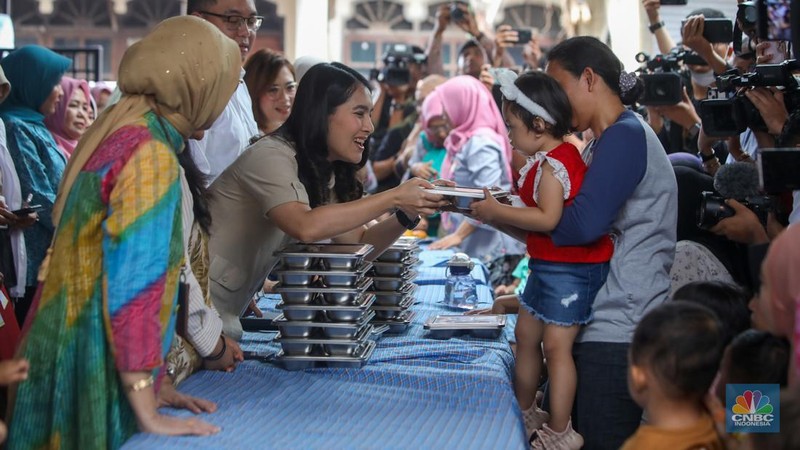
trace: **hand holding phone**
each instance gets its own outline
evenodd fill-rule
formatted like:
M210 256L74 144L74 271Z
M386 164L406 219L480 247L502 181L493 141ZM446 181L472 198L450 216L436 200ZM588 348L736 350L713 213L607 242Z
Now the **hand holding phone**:
M11 211L11 213L15 215L20 217L22 216L26 216L32 213L37 212L43 209L43 205L32 205Z
M532 37L532 29L524 29L521 28L517 29L512 29L512 31L517 31L518 39L515 45L521 46L526 44L531 41Z

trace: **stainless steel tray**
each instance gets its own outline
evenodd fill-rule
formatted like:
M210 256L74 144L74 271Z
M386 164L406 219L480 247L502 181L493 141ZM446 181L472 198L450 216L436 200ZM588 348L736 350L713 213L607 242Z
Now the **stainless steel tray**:
M400 304L406 296L412 296L416 291L418 285L411 283L407 283L396 291L373 291L376 297L375 304L377 306L396 306Z
M364 366L375 351L376 345L375 341L368 340L352 355L345 356L343 355L319 356L310 355L296 356L287 355L282 351L277 354L271 361L290 371L299 370L303 370L318 367L353 368L360 368Z
M359 321L355 322L323 322L291 321L287 320L283 314L274 319L273 323L284 337L297 338L302 338L323 337L341 339L351 339L355 337L368 322L374 318L374 312L370 310L365 313Z
M289 269L306 270L317 268L328 270L353 270L361 264L364 258L374 247L370 244L308 244L296 243L287 246L274 253L280 258L282 267Z
M408 296L403 299L399 305L395 306L373 306L372 309L375 313L376 320L395 320L400 318L402 313L408 309L414 303L414 299L412 296Z
M274 290L280 294L284 303L289 304L309 304L318 300L318 296L322 296L323 301L330 304L337 305L350 305L354 304L364 291L371 286L372 282L371 277L363 277L356 286L350 287L329 287L314 285L305 287L293 286L288 286L278 283Z
M301 270L282 268L273 271L281 285L285 286L306 287L310 287L318 278L322 280L323 285L330 287L352 287L356 286L372 266L371 262L363 261L356 270L323 270L319 269L309 270Z
M353 305L305 304L288 304L281 302L275 307L282 310L287 320L292 321L302 321L321 320L335 322L357 322L375 302L375 295L370 293L364 293L358 297Z
M470 210L469 206L472 201L480 200L484 199L484 195L483 188L456 186L452 187L444 186L437 186L427 191L434 194L440 194L449 199L454 207L464 210ZM490 189L490 194L497 199L509 197L510 193L499 189Z
M395 291L402 288L406 284L416 278L418 273L414 270L407 270L402 277L372 277L373 283L373 290L378 291Z
M417 255L421 250L416 243L395 244L387 248L381 255L376 258L376 261L383 262L400 262L408 257Z
M420 263L420 259L415 256L410 256L399 262L387 262L373 261L373 271L376 276L389 277L400 277L414 266Z
M499 337L506 323L506 315L439 315L425 322L424 327L428 332L427 337L437 339L448 339L455 336L463 334L468 334L476 338L494 339Z
M385 333L394 334L401 333L406 331L412 322L416 315L415 311L407 310L402 312L398 318L393 320L373 320L372 323L375 326L388 326L389 328Z
M369 324L362 328L354 338L350 339L310 338L296 338L284 337L279 334L273 341L279 343L283 349L284 353L291 356L316 355L326 356L329 355L350 355L354 354L357 348L373 335L374 327Z

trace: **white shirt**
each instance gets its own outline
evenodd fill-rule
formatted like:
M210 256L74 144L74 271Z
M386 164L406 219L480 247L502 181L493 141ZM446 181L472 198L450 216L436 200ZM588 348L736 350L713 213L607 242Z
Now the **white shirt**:
M206 133L202 140L189 140L189 147L193 159L200 171L207 176L206 184L210 185L248 146L251 138L259 134L258 127L253 116L252 103L246 86L243 80L245 71L241 70L239 85L222 113Z

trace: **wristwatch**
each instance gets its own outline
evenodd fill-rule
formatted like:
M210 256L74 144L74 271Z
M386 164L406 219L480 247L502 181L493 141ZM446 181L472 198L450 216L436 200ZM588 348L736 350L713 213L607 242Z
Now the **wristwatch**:
M659 21L659 22L649 25L648 28L651 33L655 33L658 29L662 28L665 24L665 22L663 21Z
M702 127L701 123L699 122L697 123L696 123L691 127L687 130L687 137L692 140L696 141L700 131L701 131Z
M420 223L421 218L418 214L414 220L413 220L406 215L402 210L398 209L395 211L395 215L398 221L402 226L408 230L413 230Z

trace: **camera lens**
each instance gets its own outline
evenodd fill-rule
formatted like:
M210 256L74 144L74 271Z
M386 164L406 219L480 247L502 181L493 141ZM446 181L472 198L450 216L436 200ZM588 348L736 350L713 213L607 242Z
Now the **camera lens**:
M716 225L722 219L733 216L735 212L732 208L725 203L725 199L711 192L706 191L701 194L702 198L700 206L697 212L697 226L704 229L709 229Z

